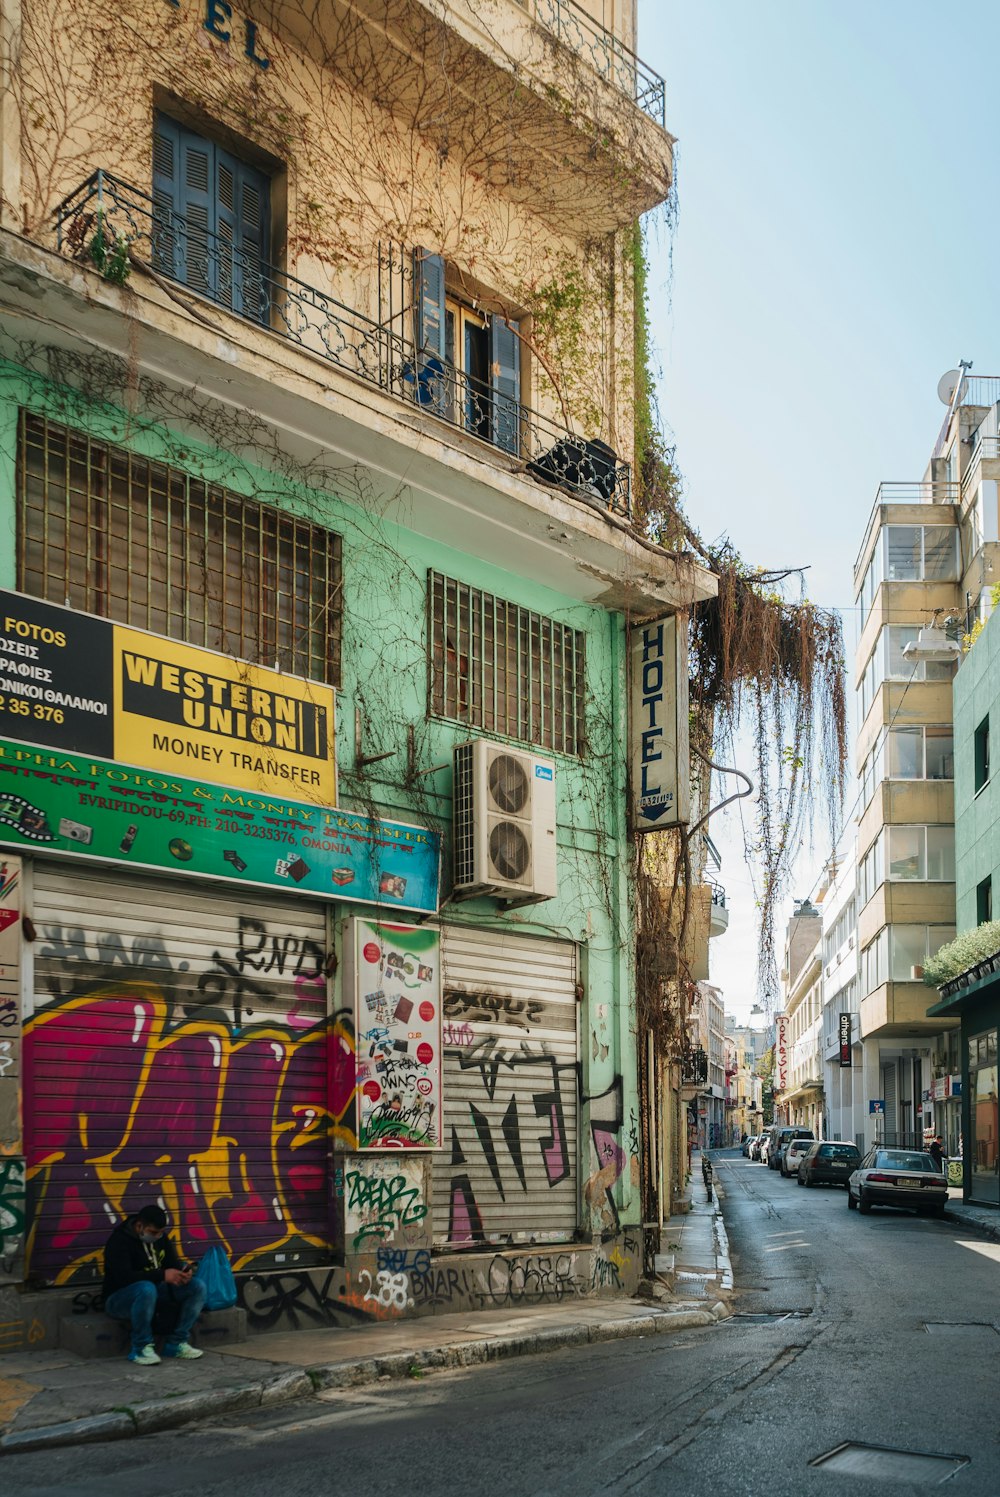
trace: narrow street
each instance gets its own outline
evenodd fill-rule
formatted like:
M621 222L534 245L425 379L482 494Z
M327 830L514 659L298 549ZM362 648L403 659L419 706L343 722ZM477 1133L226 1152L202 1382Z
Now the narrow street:
M942 1481L951 1468L929 1464L893 1477L837 1474L808 1464L845 1442L969 1458L949 1482L957 1493L994 1497L1000 1487L1000 1432L996 1415L1000 1370L1000 1247L959 1227L898 1211L848 1212L844 1192L834 1188L803 1189L730 1150L715 1156L735 1272L734 1316L718 1328L563 1352L319 1398L310 1404L205 1425L184 1433L7 1458L2 1467L4 1497L50 1497L70 1491L89 1497L166 1497L333 1493L370 1497L397 1490L433 1497L543 1497L751 1494L830 1497L876 1489L921 1491Z

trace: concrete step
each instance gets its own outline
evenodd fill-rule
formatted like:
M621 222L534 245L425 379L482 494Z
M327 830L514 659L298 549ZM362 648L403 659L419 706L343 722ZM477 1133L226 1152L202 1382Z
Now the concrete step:
M129 1347L129 1329L127 1324L101 1313L63 1315L59 1321L59 1347L86 1358L124 1356ZM227 1310L203 1312L192 1334L192 1344L207 1350L218 1350L247 1340L247 1315L244 1309L232 1308Z

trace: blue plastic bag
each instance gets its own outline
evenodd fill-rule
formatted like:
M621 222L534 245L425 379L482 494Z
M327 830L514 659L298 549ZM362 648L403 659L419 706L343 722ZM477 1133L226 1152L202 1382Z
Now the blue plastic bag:
M208 1310L219 1310L229 1308L235 1305L237 1297L235 1281L227 1255L221 1246L214 1246L209 1248L198 1264L195 1276L205 1285L206 1295L204 1308Z

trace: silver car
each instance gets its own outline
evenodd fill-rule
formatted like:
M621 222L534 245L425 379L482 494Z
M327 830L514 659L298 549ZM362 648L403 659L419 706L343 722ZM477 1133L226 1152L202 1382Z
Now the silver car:
M780 1174L784 1177L790 1177L797 1174L800 1161L813 1146L814 1142L813 1138L797 1138L789 1141L780 1156L779 1163Z
M928 1154L915 1150L874 1146L849 1177L847 1201L849 1209L857 1209L865 1215L875 1205L905 1207L940 1217L944 1216L948 1188L946 1177L938 1170Z

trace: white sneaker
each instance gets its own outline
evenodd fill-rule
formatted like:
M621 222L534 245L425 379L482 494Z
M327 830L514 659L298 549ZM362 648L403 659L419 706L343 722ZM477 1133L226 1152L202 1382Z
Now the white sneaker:
M197 1359L203 1356L203 1351L186 1342L182 1342L175 1346L168 1345L164 1346L164 1356L168 1358L174 1357L179 1359L192 1360ZM161 1360L157 1356L156 1361Z
M145 1366L159 1365L161 1361L152 1344L148 1344L138 1351L132 1350L128 1353L128 1360L138 1365Z

